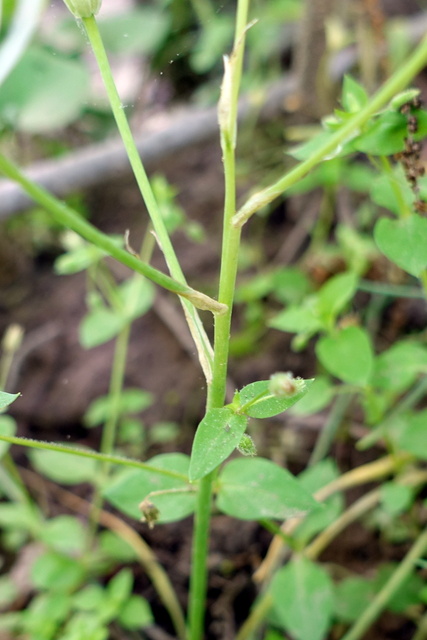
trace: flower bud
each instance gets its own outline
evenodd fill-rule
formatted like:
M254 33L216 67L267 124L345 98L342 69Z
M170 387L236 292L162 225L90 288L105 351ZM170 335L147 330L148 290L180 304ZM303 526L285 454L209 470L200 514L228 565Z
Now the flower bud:
M295 378L291 372L279 372L274 374L270 377L269 390L271 394L277 397L291 397L305 388L305 381L300 378Z
M238 445L237 444L237 449L242 455L247 456L255 456L257 452L256 447L252 439L248 434L244 434L241 439Z
M157 521L160 515L160 513L158 509L151 501L146 498L139 504L139 508L142 514L141 521L147 523L149 528L152 529Z
M67 7L73 15L77 18L88 18L92 16L97 14L101 6L102 0L64 0Z

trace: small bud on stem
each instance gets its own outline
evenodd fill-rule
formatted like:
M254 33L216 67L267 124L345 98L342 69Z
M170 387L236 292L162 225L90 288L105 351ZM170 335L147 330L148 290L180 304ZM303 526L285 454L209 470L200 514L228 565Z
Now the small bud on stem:
M72 14L77 18L88 18L92 16L97 14L101 6L102 0L64 0L64 2Z

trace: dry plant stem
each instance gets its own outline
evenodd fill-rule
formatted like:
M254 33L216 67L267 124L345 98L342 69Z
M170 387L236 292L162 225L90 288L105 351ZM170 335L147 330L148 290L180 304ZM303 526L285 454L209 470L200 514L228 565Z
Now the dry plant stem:
M99 67L113 113L138 185L151 219L156 236L172 277L179 282L186 284L185 278L172 244L138 151L126 117L125 112L116 88L104 46L94 16L82 20ZM209 385L211 374L212 348L198 314L193 305L185 299L181 299L187 321L198 351L201 365Z
M242 69L244 43L249 5L249 0L239 0L237 10L235 36L230 70L231 75L227 103L228 113L227 126L220 120L225 182L225 195L220 279L218 301L228 308L226 312L215 319L214 355L212 374L212 383L208 390L207 410L223 407L226 389L228 358L231 318L237 270L237 263L240 240L240 230L233 228L231 221L235 211L236 202L235 167L235 142L237 118L238 94ZM200 480L194 524L194 531L190 585L189 616L189 640L200 640L203 636L203 626L207 585L207 560L212 500L212 487L216 474L215 470Z
M366 106L357 113L306 160L302 162L276 182L268 187L250 197L233 218L233 223L236 227L243 226L248 219L257 211L271 202L286 191L290 187L301 179L314 167L331 154L355 132L361 127L377 112L400 91L404 89L408 84L425 65L427 58L427 37L425 37L412 55L374 95Z
M166 572L159 563L155 555L149 546L134 529L118 517L101 509L97 515L99 523L115 533L135 551L143 567L150 579L169 614L174 625L179 640L185 640L186 634L184 615L168 576ZM92 505L87 501L49 481L43 480L43 488L47 485L51 488L54 495L61 503L80 514L90 513ZM25 469L22 474L29 477L33 486L41 483L39 476L30 470Z
M389 601L413 569L416 562L427 550L427 529L425 529L417 539L388 581L365 610L350 630L341 640L358 640L363 637L366 632L378 617Z

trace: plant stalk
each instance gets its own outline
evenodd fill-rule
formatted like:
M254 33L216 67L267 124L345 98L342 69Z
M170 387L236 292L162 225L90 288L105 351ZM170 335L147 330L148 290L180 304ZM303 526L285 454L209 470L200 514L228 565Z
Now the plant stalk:
M154 228L157 241L163 253L171 275L175 280L186 285L186 280L175 252L166 227L137 148L125 112L124 106L121 101L116 87L102 39L94 16L82 20L102 77L112 111L136 180ZM181 301L189 328L197 347L201 365L208 383L210 383L211 373L212 348L198 314L193 305L181 297Z
M237 271L238 255L241 231L232 226L232 220L236 207L235 158L235 147L237 120L238 95L242 71L244 44L249 7L249 0L238 0L234 46L230 61L229 94L225 98L228 111L225 126L221 116L221 111L227 73L227 67L225 72L219 109L219 115L224 168L225 192L221 262L218 301L226 307L227 311L215 320L214 353L212 373L212 383L208 390L207 410L223 407L225 398L231 319ZM207 583L207 564L213 485L217 472L215 470L200 480L194 523L194 531L189 603L189 640L201 640L203 636L203 628Z

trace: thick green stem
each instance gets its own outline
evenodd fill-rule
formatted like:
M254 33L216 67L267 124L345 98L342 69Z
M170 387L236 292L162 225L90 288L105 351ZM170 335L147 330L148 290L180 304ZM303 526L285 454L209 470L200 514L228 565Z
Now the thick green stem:
M237 270L238 253L240 241L240 230L231 226L236 204L235 164L235 144L237 121L237 106L243 59L244 43L249 7L249 0L238 0L234 46L228 71L230 84L226 83L227 73L226 69L222 92L230 91L225 99L226 117L222 120L221 111L224 105L224 94L219 106L225 182L225 193L222 250L218 301L226 306L227 311L215 320L214 354L212 376L212 383L208 391L207 410L222 407L225 399L231 319ZM213 487L216 471L214 471L200 481L195 517L189 607L189 640L201 640L203 636L203 628L207 583L207 561Z
M427 37L425 37L412 55L374 95L366 106L357 113L343 126L305 160L273 184L250 197L234 217L233 221L236 226L241 226L257 211L268 204L305 176L308 172L333 152L361 127L399 92L407 86L425 65L427 60Z

